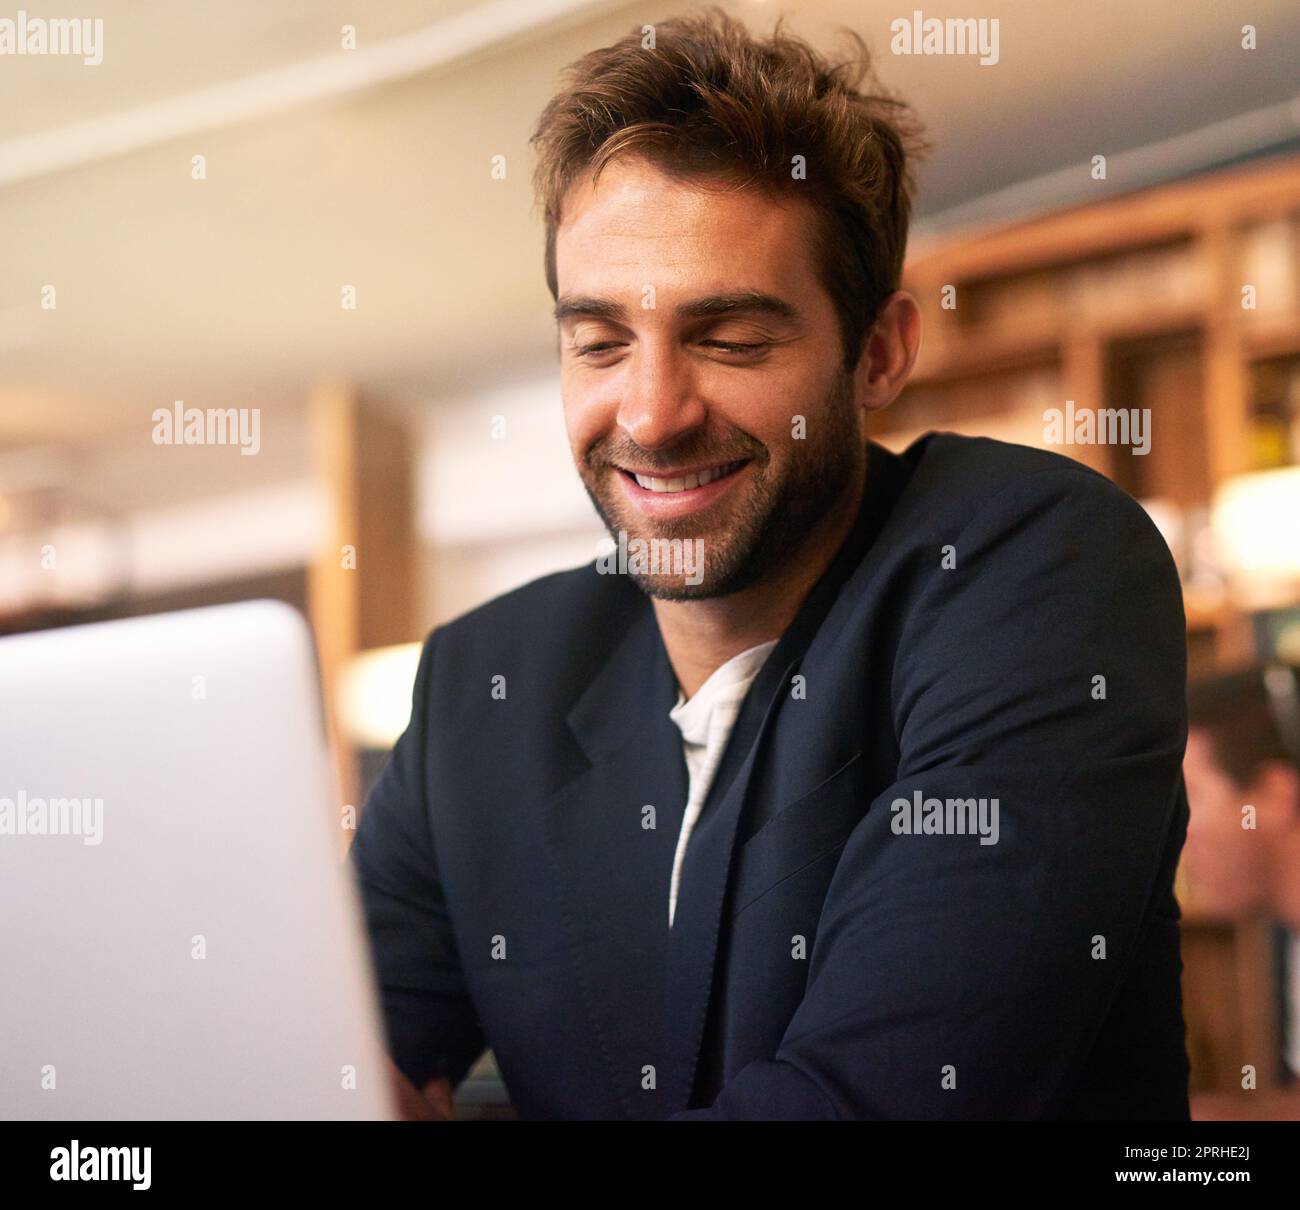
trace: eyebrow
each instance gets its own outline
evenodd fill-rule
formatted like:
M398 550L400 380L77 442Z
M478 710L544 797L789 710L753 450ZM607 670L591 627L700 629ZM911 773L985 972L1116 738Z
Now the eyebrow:
M758 291L744 290L707 296L681 303L674 312L680 319L698 319L735 315L763 315L789 320L798 319L799 313L792 304L776 296ZM625 321L628 312L623 305L612 300L588 296L563 296L554 307L554 316L557 322L577 316L615 321Z

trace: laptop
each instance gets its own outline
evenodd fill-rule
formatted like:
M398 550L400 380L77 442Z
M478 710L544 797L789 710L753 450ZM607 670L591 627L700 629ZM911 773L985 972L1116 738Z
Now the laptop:
M312 641L302 616L282 602L259 601L0 638L0 878L0 1118L68 1120L384 1119L392 1116L380 1023L358 897L340 853L340 805L326 738Z

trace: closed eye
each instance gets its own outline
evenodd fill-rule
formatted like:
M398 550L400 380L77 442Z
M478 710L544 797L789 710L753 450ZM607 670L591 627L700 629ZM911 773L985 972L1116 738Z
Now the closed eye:
M770 342L730 342L715 340L707 340L699 342L704 346L717 349L731 353L747 353L769 348Z
M708 339L697 342L700 347L734 356L753 356L768 349L772 346L772 341L742 342ZM587 344L570 346L573 353L580 358L598 358L627 347L624 341L601 341Z

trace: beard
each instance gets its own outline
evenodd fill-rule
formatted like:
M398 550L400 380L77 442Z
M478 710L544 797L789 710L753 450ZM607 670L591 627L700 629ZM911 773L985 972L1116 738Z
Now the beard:
M677 565L648 572L629 568L629 574L647 596L666 601L702 600L734 594L791 564L815 527L850 489L866 452L852 396L852 376L841 372L802 440L790 440L788 462L779 469L773 467L770 451L752 436L739 430L720 440L698 436L665 453L649 454L627 438L602 441L592 446L578 468L584 487L616 545L624 533L629 545L638 538L646 549L657 539L703 552L702 568L684 570ZM652 468L657 464L716 464L749 459L751 464L739 473L747 477L721 500L691 517L647 520L624 497L621 485L614 481L618 464Z

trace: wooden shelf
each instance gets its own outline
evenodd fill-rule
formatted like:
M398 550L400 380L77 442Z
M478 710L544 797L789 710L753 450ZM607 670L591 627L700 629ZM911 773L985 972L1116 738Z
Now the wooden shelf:
M909 261L906 276L918 282L952 284L1008 276L1044 267L1053 268L1104 255L1199 237L1207 230L1283 217L1300 208L1300 157L1286 156L1056 212L1038 219L985 229L927 245Z
M991 435L1038 444L1032 412L1052 383L1031 378L1039 368L1059 374L1059 398L1042 402L1046 408L1074 399L1078 408L1150 408L1154 438L1149 456L1129 459L1110 446L1059 448L1114 479L1138 498L1162 498L1182 509L1207 506L1220 484L1255 465L1251 436L1258 362L1300 356L1300 313L1250 314L1241 309L1241 287L1264 254L1270 267L1289 263L1298 280L1286 289L1272 276L1272 299L1300 299L1300 156L1287 156L1182 182L932 244L908 261L904 283L922 305L924 335L915 374L895 407L877 420L878 435L915 434L931 427L977 432L985 422ZM1249 641L1238 609L1188 601L1188 633L1212 637L1220 659L1238 659ZM955 287L955 310L940 306L946 287Z
M1034 331L1030 326L1015 332L1000 329L964 331L958 339L939 337L928 347L923 343L912 382L921 385L950 383L968 377L1002 371L1051 364L1060 357L1061 333L1054 327Z
M1259 361L1300 355L1300 315L1284 315L1275 317L1260 317L1242 326L1242 339L1246 355L1253 360Z

